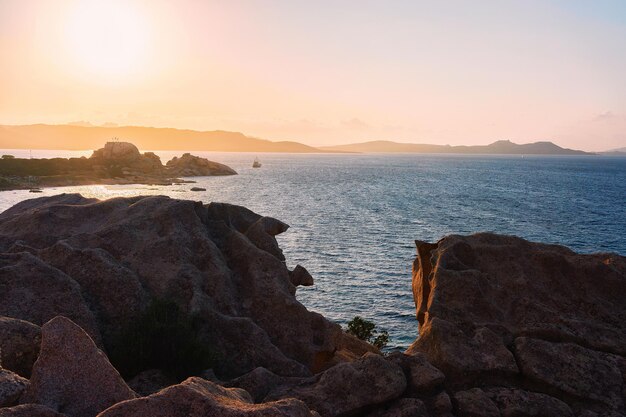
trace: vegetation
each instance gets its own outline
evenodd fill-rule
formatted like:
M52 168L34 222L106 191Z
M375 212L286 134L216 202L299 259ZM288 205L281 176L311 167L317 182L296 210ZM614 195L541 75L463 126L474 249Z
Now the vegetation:
M387 330L381 330L380 332L376 329L376 325L372 322L364 319L359 316L355 316L352 320L348 322L347 328L347 332L355 336L360 339L368 342L375 346L379 349L383 349L389 342L389 336Z
M216 355L198 336L198 323L196 319L183 313L175 302L160 300L154 300L138 319L124 326L114 339L109 348L110 360L123 377L130 378L142 371L149 369L160 369L173 378L181 380L189 376L196 375L202 371L212 367L216 360Z

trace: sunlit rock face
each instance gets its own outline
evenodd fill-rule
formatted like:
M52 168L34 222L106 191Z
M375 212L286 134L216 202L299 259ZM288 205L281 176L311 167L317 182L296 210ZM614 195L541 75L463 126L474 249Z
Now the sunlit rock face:
M228 175L234 175L238 173L231 168L223 164L207 160L207 159L192 155L190 153L186 153L179 157L175 157L166 163L166 167L170 175L175 176L187 177L190 176L205 176Z
M200 337L220 354L216 372L222 376L237 376L261 366L279 375L303 376L324 368L342 358L353 358L373 348L361 342L348 341L339 326L306 309L294 296L296 290L274 236L289 227L278 220L262 217L242 207L217 203L205 204L162 197L118 198L100 201L73 194L24 201L0 215L0 315L27 321L39 326L58 315L68 317L84 329L98 346L106 350L115 342L115 334L123 324L136 320L153 299L171 300L198 322Z
M581 255L561 246L532 243L516 237L483 233L469 236L449 236L434 244L417 242L418 253L413 270L413 285L420 335L406 353L424 353L429 361L445 373L447 389L453 392L461 415L479 415L469 411L479 402L485 416L493 409L504 415L577 415L583 412L594 412L598 415L622 415L625 411L624 393L626 374L626 258L613 254ZM543 408L544 414L530 413Z
M108 161L134 161L140 159L141 155L138 149L134 144L127 142L107 142L104 147L93 152L91 159L98 159Z

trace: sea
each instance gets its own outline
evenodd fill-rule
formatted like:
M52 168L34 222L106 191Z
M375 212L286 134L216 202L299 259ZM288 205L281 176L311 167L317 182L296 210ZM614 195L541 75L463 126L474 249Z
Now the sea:
M116 196L159 195L205 202L215 201L243 205L260 214L277 218L290 225L290 230L277 237L291 268L301 263L316 280L313 287L299 287L297 297L306 306L343 325L357 315L372 321L390 334L389 349L405 349L417 338L418 330L411 288L411 265L416 253L414 239L434 242L449 234L468 234L486 231L519 236L533 241L563 244L581 253L610 252L626 255L626 157L608 156L520 156L353 154L272 154L192 152L197 155L232 166L239 174L235 176L191 178L198 183L170 186L83 186L48 188L38 195L23 191L0 191L0 212L27 198L66 193L77 193L102 199ZM91 152L32 151L33 158L87 155ZM22 150L0 150L21 157L30 157L31 152ZM164 162L181 152L156 152ZM262 168L252 169L252 163L258 155ZM205 192L191 192L191 186L207 188Z

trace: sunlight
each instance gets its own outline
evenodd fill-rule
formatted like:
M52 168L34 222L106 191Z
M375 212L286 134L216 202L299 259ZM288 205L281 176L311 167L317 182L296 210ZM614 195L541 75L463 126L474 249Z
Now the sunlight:
M83 69L103 78L123 78L142 69L145 64L145 49L148 43L148 33L145 16L130 3L126 2L114 1L88 0L75 3L69 13L66 27L67 45L70 55L74 57L75 63Z

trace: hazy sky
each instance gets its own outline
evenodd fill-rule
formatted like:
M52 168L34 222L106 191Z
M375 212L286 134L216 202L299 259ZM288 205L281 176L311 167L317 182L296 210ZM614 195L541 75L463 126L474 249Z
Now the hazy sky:
M563 146L595 151L626 146L626 0L503 1L324 1L225 1L144 1L0 0L0 124L59 123L83 120L98 124L106 123L175 127L205 130L234 130L269 139L291 139L314 145L384 139L418 143L483 144L506 138L520 143L550 139Z

